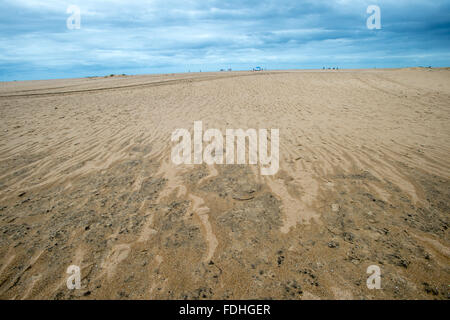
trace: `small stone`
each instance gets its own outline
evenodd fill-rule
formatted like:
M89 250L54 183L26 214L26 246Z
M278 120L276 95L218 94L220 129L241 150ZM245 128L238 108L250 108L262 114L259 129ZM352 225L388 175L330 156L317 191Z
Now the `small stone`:
M429 293L427 294L438 295L439 293L439 292L436 287L432 286L429 284L425 282L423 283L425 292Z
M340 207L339 204L332 204L331 207L333 212L339 212Z
M354 237L354 235L352 233L348 232L344 232L343 235L344 240L348 242L353 243Z
M328 247L331 248L335 248L339 247L339 243L338 243L334 241L330 241L328 244Z

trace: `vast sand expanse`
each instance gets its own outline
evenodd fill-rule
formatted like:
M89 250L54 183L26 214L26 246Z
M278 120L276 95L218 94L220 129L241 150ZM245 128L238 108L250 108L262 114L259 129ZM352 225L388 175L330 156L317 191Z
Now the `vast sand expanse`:
M197 73L171 75L121 76L63 80L0 83L0 299L387 299L450 299L450 269L449 207L450 189L450 69L413 68L393 70L345 70ZM261 176L257 165L174 165L171 161L171 133L178 128L193 130L193 123L200 119L205 129L280 128L280 169L275 176ZM82 289L68 291L66 270L71 264L81 267ZM369 265L379 265L382 274L380 290L369 290L366 285Z

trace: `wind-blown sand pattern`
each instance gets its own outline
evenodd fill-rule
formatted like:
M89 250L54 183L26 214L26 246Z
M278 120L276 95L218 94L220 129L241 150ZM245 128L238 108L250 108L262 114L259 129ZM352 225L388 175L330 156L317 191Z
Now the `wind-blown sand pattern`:
M450 270L449 207L450 187L450 69L398 69L400 70L234 72L98 78L0 83L0 299L386 299L449 299ZM203 129L280 128L280 169L275 176L261 176L257 165L173 165L170 159L172 130L183 128L193 131L194 121L203 121ZM368 290L366 268L378 264L382 273L382 290ZM67 290L67 269L72 263L81 267L82 289Z

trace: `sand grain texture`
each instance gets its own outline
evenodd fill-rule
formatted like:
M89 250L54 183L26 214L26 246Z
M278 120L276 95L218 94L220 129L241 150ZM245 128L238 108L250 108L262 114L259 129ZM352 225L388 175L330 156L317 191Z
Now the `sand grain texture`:
M449 299L450 270L449 207L450 189L450 69L373 70L234 72L98 78L0 83L0 299L287 299ZM204 129L280 128L280 169L275 176L261 176L257 165L173 165L170 160L172 130L183 127L193 132L193 122L202 120ZM66 288L66 268L73 263L82 269L82 289L71 291ZM382 272L382 290L368 290L366 268L371 265L379 265Z

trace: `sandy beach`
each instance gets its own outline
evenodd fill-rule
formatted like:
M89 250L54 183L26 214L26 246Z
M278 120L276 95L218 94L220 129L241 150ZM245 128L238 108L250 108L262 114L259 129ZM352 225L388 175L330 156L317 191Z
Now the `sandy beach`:
M449 206L450 193L450 68L410 68L405 69L261 71L94 77L80 79L0 82L0 299L450 299L450 267ZM230 128L278 128L280 132L279 171L273 176L260 175L259 165L175 165L171 160L171 133L179 127L192 131L195 121L202 121L204 128L216 128L224 132ZM369 290L366 284L367 268L372 265L380 266L381 290ZM69 290L66 284L70 264L81 268L81 289Z

